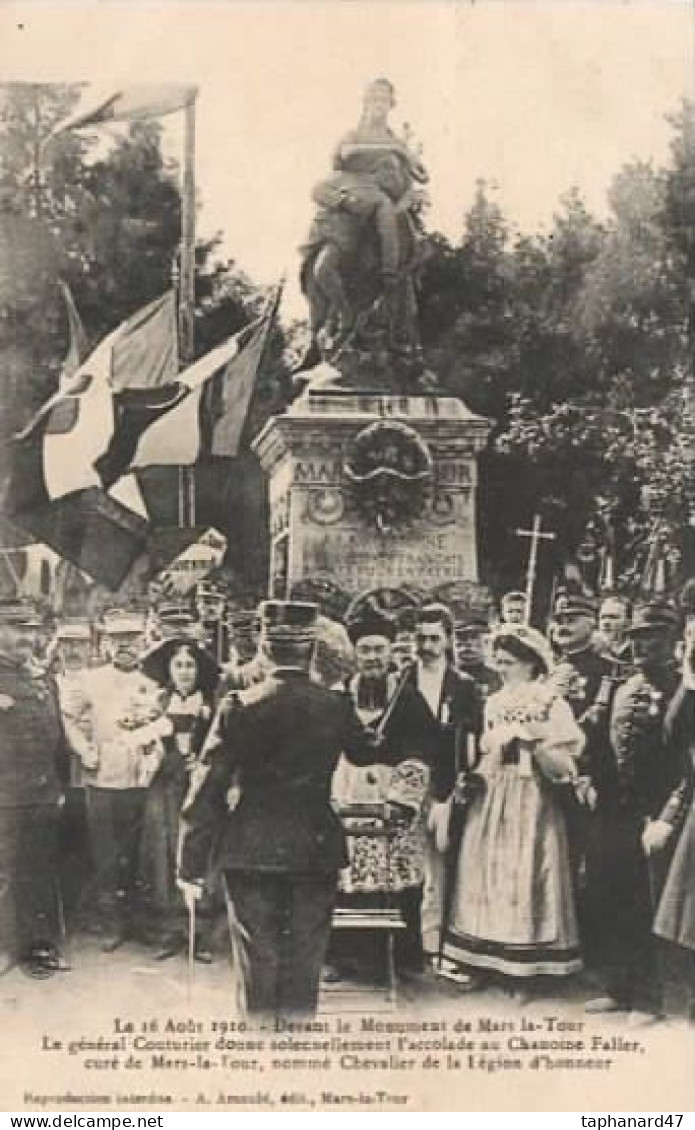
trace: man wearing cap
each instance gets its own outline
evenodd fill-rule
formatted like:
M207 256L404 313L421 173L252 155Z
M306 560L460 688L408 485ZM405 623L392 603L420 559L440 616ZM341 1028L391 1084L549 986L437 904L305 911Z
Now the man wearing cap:
M269 654L263 621L256 613L243 613L244 620L242 623L243 631L235 630L234 637L242 646L246 641L242 639L242 635L248 637L248 642L253 642L255 650L251 657L242 662L234 661L227 663L223 669L222 693L229 691L246 689L262 681L272 673L273 663ZM237 614L237 626L239 623L239 614Z
M138 729L157 715L153 691L138 668L145 624L143 616L121 608L104 613L102 628L107 663L89 672L85 680L85 693L91 716L91 738L89 758L82 757L88 819L103 933L102 949L106 952L114 951L131 935L139 849L145 800L143 746Z
M156 612L159 641L186 634L195 634L197 627L196 618L188 604L179 600L168 600L159 605Z
M551 681L568 703L585 737L585 744L578 765L579 779L574 787L567 787L563 794L584 957L588 966L600 965L605 959L600 940L602 932L602 886L603 852L600 830L601 812L597 810L598 799L609 785L613 771L613 756L609 740L608 725L612 701L621 676L616 667L595 645L596 603L582 593L560 591L554 606L552 639L558 654Z
M454 635L454 651L457 670L473 678L483 699L500 688L501 682L496 671L486 663L486 642L490 629L488 621L484 614L472 610L456 623Z
M363 765L379 756L371 745L347 695L327 689L310 678L318 606L299 602L266 601L261 607L262 626L274 672L260 684L227 697L220 709L202 757L205 764L184 806L184 826L180 854L180 882L188 900L198 895L208 870L211 847L216 842L215 865L223 874L233 924L237 968L243 972L247 1011L277 1017L315 1013L320 973L328 940L340 869L347 863L344 831L330 804L331 779L341 751ZM224 802L229 785L238 773L241 783L241 798L232 813Z
M59 954L60 930L57 842L58 815L64 787L59 772L63 751L63 734L56 694L48 679L32 670L31 659L39 624L31 610L17 600L0 601L0 943L4 971L19 960L38 975L67 967Z
M201 641L209 652L220 662L226 661L229 647L228 631L225 614L226 604L224 593L218 585L210 581L201 581L197 586L195 592L195 605L199 623L201 627Z
M614 757L613 777L605 780L599 790L597 811L601 817L603 856L603 914L601 918L609 960L606 978L607 996L588 1002L587 1010L595 1012L629 1009L637 1019L658 1016L662 1008L662 992L655 947L651 929L666 861L662 857L646 860L641 841L646 821L656 820L679 779L681 765L664 739L663 727L666 710L681 681L674 652L679 624L677 612L665 603L654 601L635 610L630 629L636 673L616 690L610 718L610 736Z
M630 623L630 603L628 599L617 594L605 597L601 603L598 615L598 629L594 637L594 643L598 650L614 665L617 672L622 672L627 678L631 662L631 643L626 633Z

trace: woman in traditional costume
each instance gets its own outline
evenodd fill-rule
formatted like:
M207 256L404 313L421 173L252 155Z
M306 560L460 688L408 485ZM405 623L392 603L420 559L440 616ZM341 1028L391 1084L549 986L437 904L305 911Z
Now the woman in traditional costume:
M581 961L565 821L556 786L573 780L584 738L567 704L544 678L553 663L549 645L541 633L524 625L504 625L492 637L493 654L503 687L487 699L477 780L461 841L450 916L444 944L444 956L469 967L524 979L540 975L569 975L581 970Z
M179 952L186 943L182 922L183 903L176 885L177 852L181 806L188 789L190 774L196 763L212 720L214 695L219 673L217 661L190 637L175 637L165 641L146 656L142 663L143 672L162 688L159 695L160 718L151 727L158 733L148 756L152 759L151 778L147 792L142 843L142 875L158 920L160 948L157 956L161 961ZM210 961L209 946L200 937L195 954L200 961Z

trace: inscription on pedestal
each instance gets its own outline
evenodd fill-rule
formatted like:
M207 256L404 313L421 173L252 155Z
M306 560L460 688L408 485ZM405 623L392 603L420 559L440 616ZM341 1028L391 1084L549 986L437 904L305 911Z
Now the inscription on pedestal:
M433 472L422 493L422 503L414 521L381 531L355 498L345 474L346 454L355 435L374 417L358 397L336 398L329 402L295 403L287 414L270 421L255 443L269 477L270 517L272 546L271 589L277 597L305 578L327 577L353 596L375 587L429 590L446 583L478 580L475 518L476 454L487 436L487 422L473 416L459 401L430 398L372 398L368 404L380 418L405 418L430 448Z
M371 587L395 587L411 584L419 588L429 588L441 583L471 576L474 561L461 536L461 526L450 532L424 534L391 535L384 539L365 530L333 530L319 534L306 530L299 543L297 559L292 561L291 570L303 576L329 572L341 586L356 593Z

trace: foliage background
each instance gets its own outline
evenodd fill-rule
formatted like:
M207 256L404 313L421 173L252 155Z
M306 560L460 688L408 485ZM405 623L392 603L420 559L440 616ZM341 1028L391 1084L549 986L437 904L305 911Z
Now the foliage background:
M673 578L690 569L685 541L693 490L693 310L695 283L695 105L686 102L672 115L671 159L663 169L637 160L615 171L606 217L591 215L577 190L569 186L547 231L517 231L499 208L494 183L480 181L472 207L461 218L461 237L453 242L436 232L418 284L426 361L438 374L443 389L493 421L492 443L482 458L479 503L482 579L498 593L521 582L529 547L515 533L539 511L558 537L540 551L541 585L547 590L561 566L576 561L596 581L594 542L610 536L623 582L636 588L654 544L660 544ZM0 438L9 435L53 389L66 348L67 323L56 281L59 275L69 283L89 336L94 343L123 318L171 285L179 243L179 169L164 158L157 123L137 123L105 144L99 131L50 135L80 100L78 85L11 84L0 89ZM267 564L265 495L259 465L247 446L232 466L221 460L197 469L200 524L216 524L230 538L228 569L241 589L256 586ZM198 242L196 253L196 350L199 355L247 322L265 299L264 291L221 253L222 235ZM274 332L252 404L247 439L284 403L292 344L303 330L296 324ZM158 526L176 523L176 483L172 469L151 469L142 480Z

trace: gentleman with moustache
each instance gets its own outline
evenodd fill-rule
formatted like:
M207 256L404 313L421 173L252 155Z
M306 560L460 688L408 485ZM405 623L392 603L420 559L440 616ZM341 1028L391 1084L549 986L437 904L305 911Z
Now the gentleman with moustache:
M75 750L81 757L92 855L95 869L103 952L111 952L120 947L133 934L139 852L145 800L145 769L143 761L143 739L137 730L157 716L154 689L138 669L145 625L144 617L124 609L115 609L104 614L102 628L107 663L90 671L85 681L85 693L90 715L91 740L86 748Z
M594 641L596 625L596 606L593 600L580 593L559 592L554 608L553 641L557 651L557 662L551 676L553 683L568 703L585 737L585 744L579 762L579 780L575 786L566 786L563 797L568 830L571 863L575 885L581 937L586 964L590 967L601 966L605 959L600 940L602 933L602 887L603 855L600 825L602 814L597 809L598 799L610 785L613 774L614 757L611 749L608 726L612 702L622 671L598 649Z
M501 682L497 673L486 661L486 642L490 629L488 621L483 613L472 610L462 616L455 626L454 643L454 656L457 670L473 678L483 699L500 688Z
M444 906L446 825L449 819L454 790L460 773L473 769L477 754L477 739L481 729L482 713L481 697L474 681L470 676L457 671L453 663L453 619L447 607L434 602L419 609L416 631L418 658L412 670L411 681L426 704L432 739L432 762L422 919L423 947L432 960L438 954ZM436 963L436 968L463 981L465 977L448 964Z

